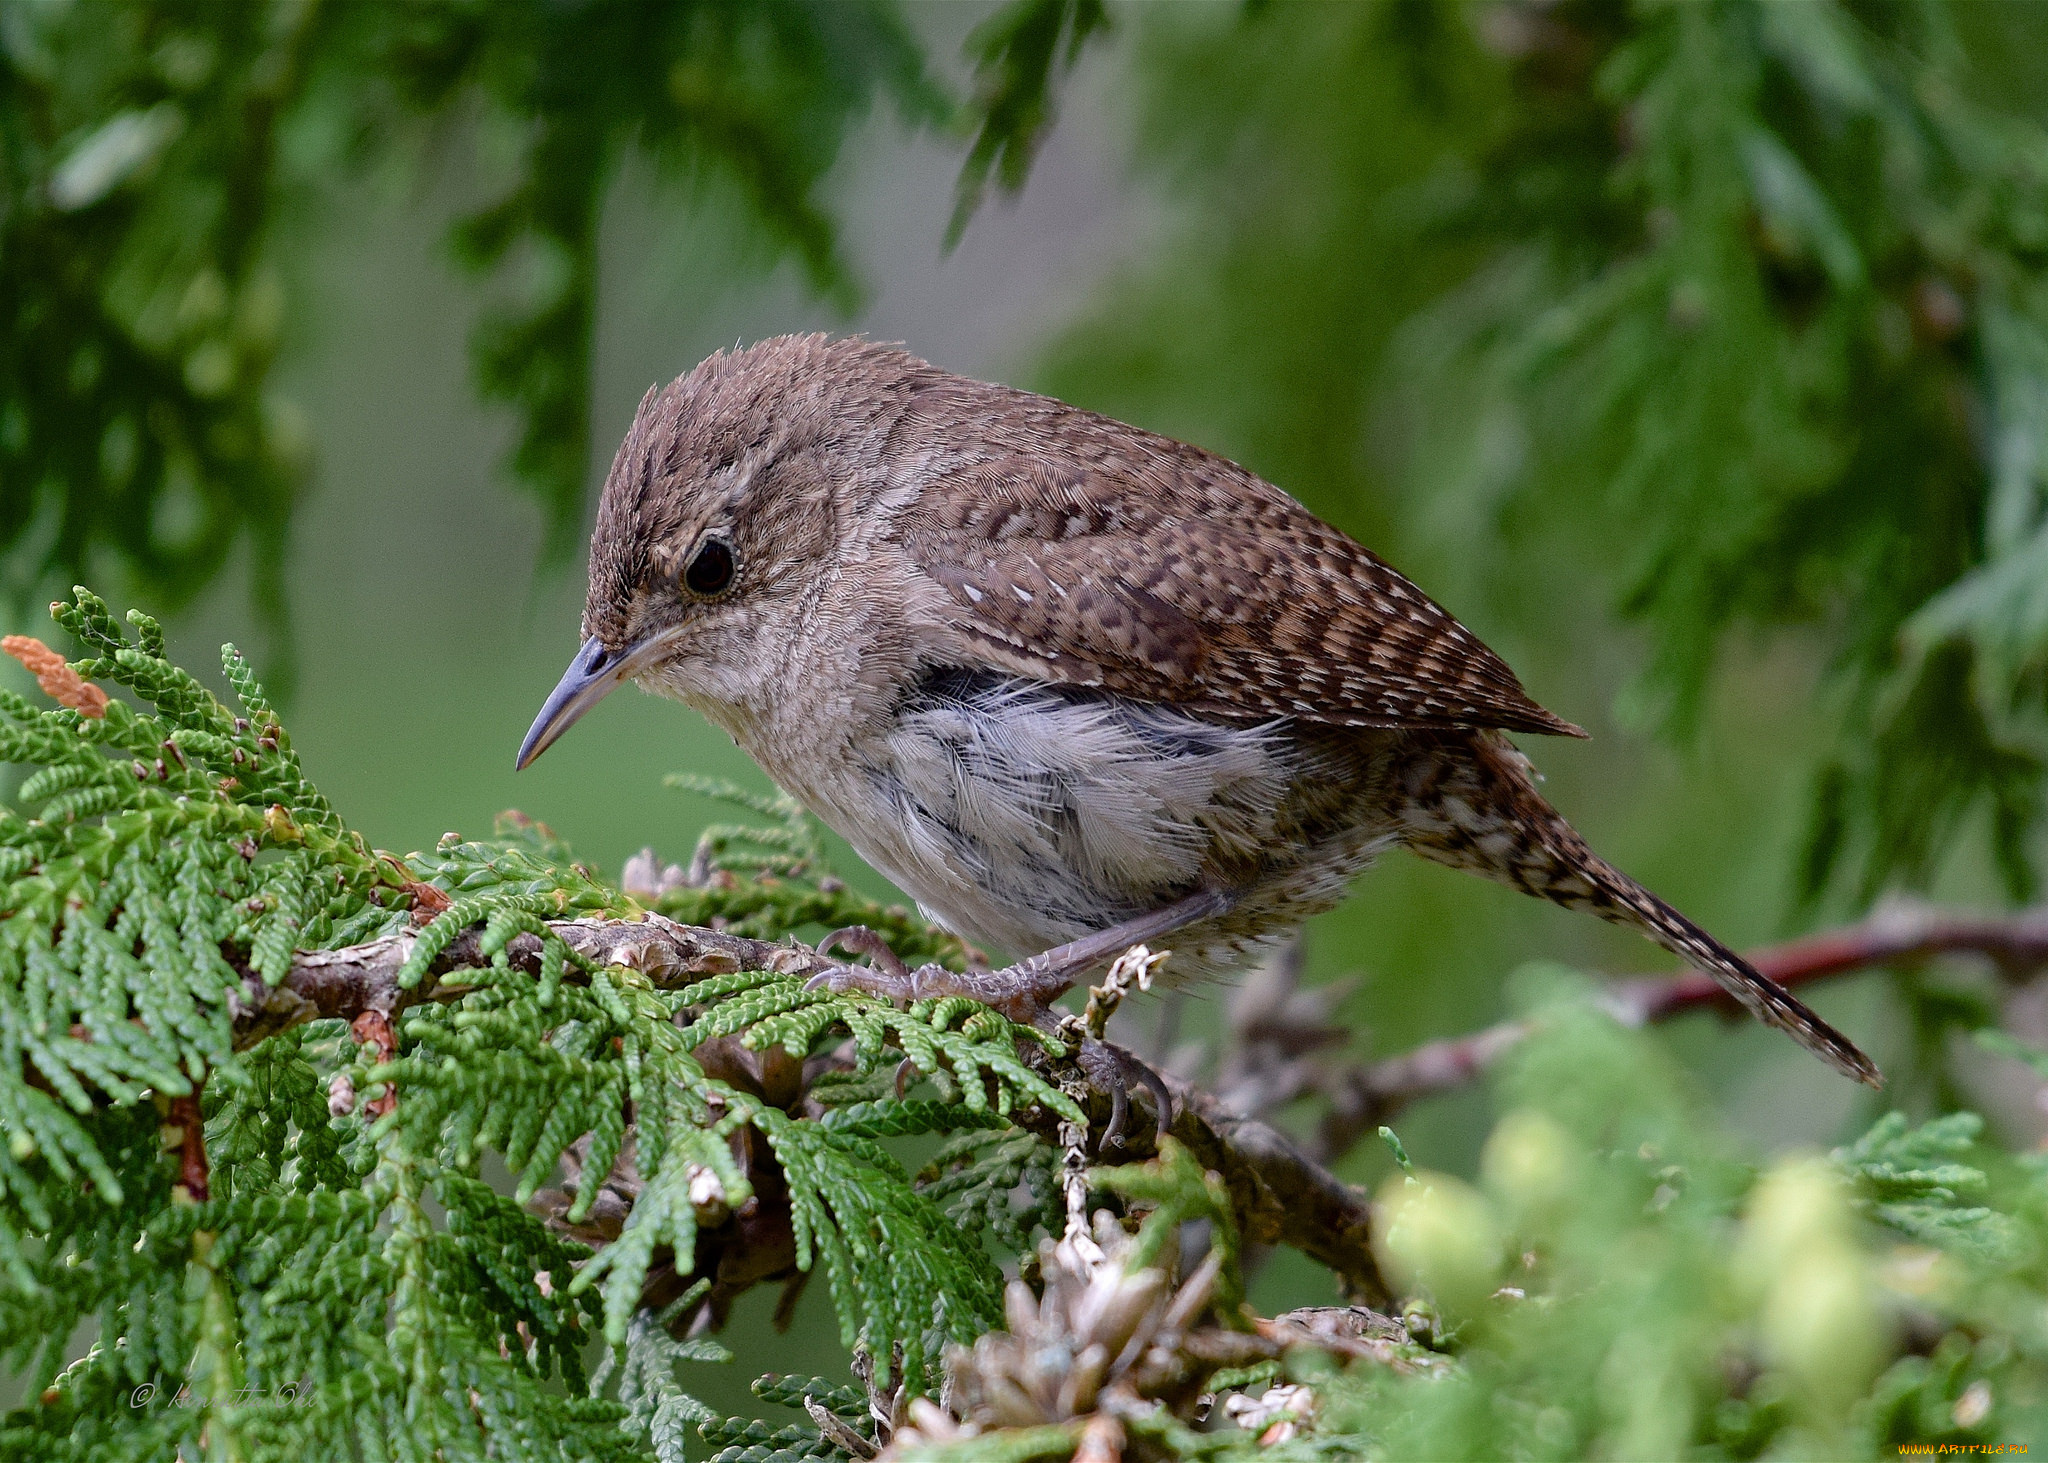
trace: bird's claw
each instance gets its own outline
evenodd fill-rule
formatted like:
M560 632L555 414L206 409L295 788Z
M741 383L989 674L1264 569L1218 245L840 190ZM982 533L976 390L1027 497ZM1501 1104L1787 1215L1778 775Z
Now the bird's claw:
M861 925L838 928L824 936L814 948L821 956L836 947L854 954L867 954L875 968L899 979L908 977L911 972L882 937L869 927Z
M854 966L835 963L811 976L805 983L805 990L824 990L839 994L858 993L889 1001L907 1003L949 993L943 989L934 989L935 979L954 975L940 966L928 965L913 970L892 959L893 969L883 966Z
M815 947L821 956L835 948L868 955L874 964L863 967L834 962L805 981L805 989L860 994L900 1003L964 994L1004 1012L1011 1019L1049 1030L1062 1026L1034 979L1039 972L1030 960L1001 972L956 972L932 963L913 970L905 965L874 931L859 925L827 933ZM1110 1097L1111 1115L1103 1137L1103 1146L1119 1146L1131 1109L1130 1090L1133 1084L1144 1087L1155 1099L1157 1132L1164 1136L1178 1112L1170 1090L1158 1073L1126 1048L1081 1033L1075 1057L1090 1081ZM907 1072L898 1070L899 1096Z
M873 966L851 966L834 962L808 979L805 989L863 993L891 1001L910 1002L960 996L988 1005L1013 1021L1051 1030L1056 1020L1048 1002L1067 987L1047 983L1029 960L1000 971L955 971L935 962L909 969L873 933L861 926L828 934L817 947L821 953L835 945L871 954Z
M836 929L825 935L814 948L821 957L836 947L850 953L867 955L872 963L865 968L835 962L806 981L805 990L827 990L837 993L858 992L894 1001L918 999L923 970L911 971L879 934L865 926L856 925Z
M1102 1139L1102 1147L1122 1146L1122 1136L1130 1110L1130 1087L1134 1082L1152 1093L1156 1108L1156 1135L1165 1136L1177 1114L1177 1106L1165 1081L1154 1069L1124 1047L1090 1037L1084 1037L1075 1058L1092 1083L1110 1095L1111 1114Z

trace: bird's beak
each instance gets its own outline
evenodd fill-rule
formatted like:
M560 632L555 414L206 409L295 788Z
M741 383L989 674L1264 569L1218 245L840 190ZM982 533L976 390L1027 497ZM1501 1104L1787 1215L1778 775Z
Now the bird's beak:
M625 680L637 667L637 645L620 654L612 654L597 637L586 640L545 702L519 749L515 768L522 771L574 724L577 720Z

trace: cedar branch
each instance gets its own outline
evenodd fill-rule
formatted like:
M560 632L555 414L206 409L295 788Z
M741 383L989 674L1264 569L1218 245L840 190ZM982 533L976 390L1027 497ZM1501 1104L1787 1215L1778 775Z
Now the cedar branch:
M1390 1298L1373 1260L1369 1242L1371 1208L1364 1194L1340 1182L1291 1138L1262 1121L1237 1115L1211 1095L1175 1080L1176 1118L1171 1130L1203 1164L1224 1177L1249 1240L1290 1245L1329 1266L1356 1297L1383 1306ZM273 988L251 973L232 1004L238 1050L305 1020L338 1017L354 1022L369 1013L390 1023L409 1005L455 999L466 989L461 973L487 963L477 950L481 930L472 928L450 944L416 987L401 987L397 980L417 937L408 931L340 950L296 953L290 972ZM644 921L585 919L551 922L550 928L576 950L597 962L636 968L660 987L673 988L713 975L753 969L804 977L835 964L795 942L773 943L677 923L651 913ZM512 965L537 973L541 949L538 938L523 933L506 946ZM1152 1144L1151 1124L1134 1118L1124 1151L1131 1157L1145 1157ZM1090 1109L1106 1123L1111 1094L1098 1090L1090 1093Z

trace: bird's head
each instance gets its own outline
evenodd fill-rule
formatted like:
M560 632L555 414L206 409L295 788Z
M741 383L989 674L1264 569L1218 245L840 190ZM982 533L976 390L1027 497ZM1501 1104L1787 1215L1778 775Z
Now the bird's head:
M840 486L861 455L857 445L891 393L892 365L913 359L860 341L787 336L712 357L664 389L649 390L618 452L602 493L591 549L582 646L544 705L519 751L517 766L526 767L608 692L630 679L713 713L750 704L778 677L824 559L845 539L840 518L859 507Z

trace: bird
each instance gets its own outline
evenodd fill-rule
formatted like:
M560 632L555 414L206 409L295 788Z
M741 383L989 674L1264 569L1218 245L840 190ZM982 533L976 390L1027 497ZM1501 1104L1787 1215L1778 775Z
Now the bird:
M1715 979L1733 999L1852 1079L1879 1087L1880 1071L1848 1038L1698 925L1600 857L1540 792L1534 767L1509 734L1586 735L1533 700L1500 657L1390 565L1259 476L1217 454L1053 399L948 373L895 345L809 333L722 350L642 399L603 485L592 538L582 644L518 750L524 769L605 695L629 680L697 710L944 929L1022 958L997 970L908 969L864 930L836 931L819 946L870 955L868 966L836 966L823 983L898 999L964 995L1044 1025L1058 996L1136 942L1170 942L1175 980L1227 977L1273 954L1309 917L1334 907L1377 855L1396 847L1634 930Z

